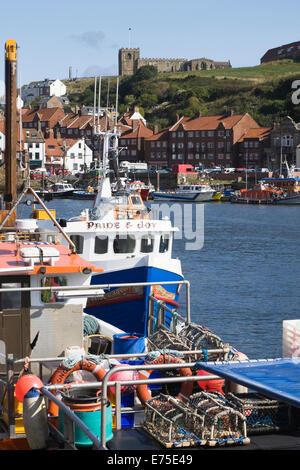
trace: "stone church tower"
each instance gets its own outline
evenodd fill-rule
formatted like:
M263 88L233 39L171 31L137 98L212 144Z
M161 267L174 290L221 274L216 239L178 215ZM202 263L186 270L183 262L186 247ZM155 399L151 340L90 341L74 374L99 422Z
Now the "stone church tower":
M119 74L120 76L127 75L133 75L136 73L138 60L140 56L140 49L138 48L121 48L123 49L119 49Z

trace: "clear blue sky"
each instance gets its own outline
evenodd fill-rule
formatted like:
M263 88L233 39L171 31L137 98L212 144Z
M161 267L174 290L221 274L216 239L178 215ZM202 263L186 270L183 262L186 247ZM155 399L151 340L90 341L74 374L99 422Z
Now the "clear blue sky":
M193 0L110 0L54 0L50 2L38 0L1 1L0 16L1 20L0 35L3 50L0 66L0 81L4 79L4 43L10 37L18 42L18 68L22 84L46 78L67 78L70 65L75 76L87 76L117 74L118 49L122 47L140 47L141 57L174 58L183 57L187 59L205 57L215 60L230 60L233 67L253 66L259 64L261 56L270 48L294 41L300 40L299 18L300 14L300 0L253 0L246 2L238 0L217 0L213 1Z

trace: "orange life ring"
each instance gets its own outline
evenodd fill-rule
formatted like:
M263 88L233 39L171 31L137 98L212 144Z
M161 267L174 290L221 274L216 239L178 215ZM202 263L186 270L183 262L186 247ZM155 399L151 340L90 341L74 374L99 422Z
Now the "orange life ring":
M191 394L193 390L193 381L188 381L182 383L177 399L184 402ZM178 364L185 362L181 359L168 354L162 354L150 364L165 364L165 363ZM147 384L142 384L137 386L137 393L138 397L143 405L144 405L147 400L151 399L151 394L149 390ZM140 380L144 379L148 379L153 371L151 370L144 370L139 372L138 377ZM180 375L185 377L193 375L190 368L180 368ZM149 364L147 362L144 364Z
M86 359L81 359L83 360L78 361L72 369L67 368L62 364L58 367L49 380L49 384L64 384L67 377L71 375L72 373L80 370L84 370L93 373L98 382L102 381L107 371L100 365ZM58 415L58 406L54 402L50 400L48 410L51 415L56 416ZM55 395L56 395L56 392L51 392Z

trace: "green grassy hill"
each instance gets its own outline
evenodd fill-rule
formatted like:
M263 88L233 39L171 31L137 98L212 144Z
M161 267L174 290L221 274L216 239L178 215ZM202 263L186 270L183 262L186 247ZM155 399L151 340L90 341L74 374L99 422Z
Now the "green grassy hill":
M250 113L261 126L271 126L274 121L279 121L287 115L291 116L296 122L300 122L300 105L293 105L291 98L293 91L292 86L293 80L300 80L300 63L289 60L284 60L252 67L237 68L192 72L165 73L158 74L155 68L150 66L142 67L135 76L121 77L119 87L119 111L121 115L128 108L132 109L134 105L138 105L148 122L148 126L152 127L157 124L160 129L173 124L176 120L176 114L192 116L201 111L202 115L220 114L231 109L236 113ZM66 81L67 91L71 98L72 105L93 105L94 97L94 78L85 78L70 82ZM101 98L101 105L115 105L116 77L102 77Z

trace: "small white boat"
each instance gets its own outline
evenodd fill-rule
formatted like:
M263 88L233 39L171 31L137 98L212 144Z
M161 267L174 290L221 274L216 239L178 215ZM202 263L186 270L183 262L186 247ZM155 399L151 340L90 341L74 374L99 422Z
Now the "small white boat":
M212 200L214 195L216 191L208 185L204 184L182 184L174 191L154 191L152 194L154 200L173 200L185 202L208 202Z

